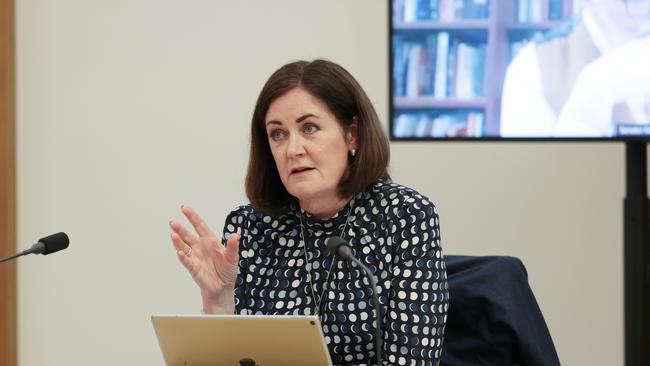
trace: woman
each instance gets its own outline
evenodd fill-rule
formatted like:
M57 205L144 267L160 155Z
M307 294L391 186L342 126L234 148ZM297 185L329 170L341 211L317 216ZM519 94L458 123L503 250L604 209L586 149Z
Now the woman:
M271 314L317 314L320 318L333 363L374 363L374 333L368 324L375 316L371 301L372 291L359 268L348 262L334 259L325 246L325 239L337 235L349 242L353 254L372 270L377 279L383 324L383 359L391 364L408 365L434 365L440 357L448 299L446 276L441 250L438 216L434 205L425 197L410 189L390 182L387 167L389 156L388 143L371 102L356 80L340 66L326 60L300 61L284 65L272 75L260 93L252 119L250 157L245 189L251 203L237 208L226 219L223 246L198 214L188 207L181 209L196 231L195 235L173 219L171 237L179 258L200 288L204 313Z

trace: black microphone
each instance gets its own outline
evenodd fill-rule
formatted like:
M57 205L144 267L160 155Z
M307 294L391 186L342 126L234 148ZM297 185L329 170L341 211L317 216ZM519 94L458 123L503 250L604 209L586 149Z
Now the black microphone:
M341 238L336 236L333 236L326 240L326 246L337 258L354 262L356 264L363 269L372 287L373 301L376 311L375 345L376 353L376 362L377 366L381 365L382 336L381 338L382 320L382 315L377 290L377 282L376 278L369 268L356 258L354 256L347 242Z
M39 239L37 243L33 244L31 248L23 251L11 256L1 259L0 258L0 263L13 259L17 257L29 254L40 254L47 255L64 249L69 246L69 238L64 232L58 232L60 233L53 234L40 239Z

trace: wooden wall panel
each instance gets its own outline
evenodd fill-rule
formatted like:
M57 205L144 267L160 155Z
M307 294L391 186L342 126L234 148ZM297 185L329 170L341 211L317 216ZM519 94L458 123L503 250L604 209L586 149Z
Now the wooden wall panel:
M0 258L14 253L16 249L16 191L15 184L16 180L15 157L15 23L14 0L0 0ZM16 261L0 263L0 365L15 366L17 361L16 340L17 336L16 327Z

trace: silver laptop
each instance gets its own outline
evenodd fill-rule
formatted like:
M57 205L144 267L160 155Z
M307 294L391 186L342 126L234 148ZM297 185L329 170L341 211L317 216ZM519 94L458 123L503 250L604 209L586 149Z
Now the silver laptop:
M167 366L247 366L302 365L327 366L332 365L318 317L312 316L274 316L252 315L152 315L152 322Z

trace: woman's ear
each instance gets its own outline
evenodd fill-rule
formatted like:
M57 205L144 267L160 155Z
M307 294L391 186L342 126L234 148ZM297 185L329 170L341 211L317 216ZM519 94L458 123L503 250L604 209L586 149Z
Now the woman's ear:
M346 134L346 138L349 150L357 150L358 148L358 127L359 121L358 116L354 116Z

